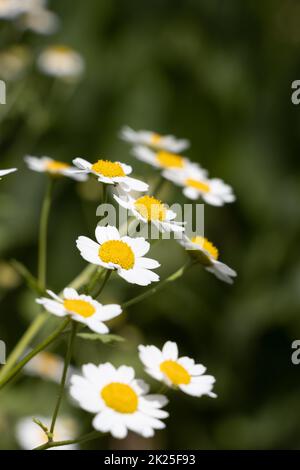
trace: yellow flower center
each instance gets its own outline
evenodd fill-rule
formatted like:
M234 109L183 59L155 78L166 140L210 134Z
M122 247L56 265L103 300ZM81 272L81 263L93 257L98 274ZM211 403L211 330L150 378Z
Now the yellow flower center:
M70 312L74 313L81 316L85 318L88 318L92 316L95 312L96 311L93 305L92 306L89 302L79 299L67 299L65 300L64 301L64 308Z
M175 361L171 360L166 360L160 364L160 369L163 374L166 375L169 380L175 385L185 385L189 384L191 380L191 376L190 375L183 366L182 366Z
M99 253L99 257L103 262L107 263L111 262L120 266L124 269L128 270L133 268L135 261L135 257L134 253L131 248L128 244L120 240L112 240L105 242L100 246Z
M154 197L150 196L142 196L135 201L135 207L142 217L148 220L148 221L153 220L158 220L162 221L165 220L166 214L166 210L164 205L159 200Z
M200 246L201 248L202 249L206 251L216 260L218 259L219 255L218 249L209 241L205 238L201 236L196 236L191 239L192 242Z
M156 159L161 166L167 168L183 168L184 166L184 161L183 157L180 156L175 154L164 151L159 151L158 153L157 151Z
M210 191L210 186L206 183L192 179L188 179L185 181L185 185L196 189L200 191L206 193Z
M117 177L122 177L126 176L124 171L122 167L119 163L106 160L99 160L94 164L92 165L92 169L94 172L103 176L112 178Z
M153 133L151 137L151 145L155 146L159 144L162 138L162 136L161 135L157 133Z
M113 382L103 388L101 392L101 396L107 406L120 413L128 414L136 412L138 408L138 397L135 391L129 385L121 383Z
M61 54L68 54L73 52L73 51L70 47L63 45L55 45L57 46L53 46L49 49L52 50L54 52Z
M47 163L46 168L47 171L55 173L58 173L71 167L70 166L70 165L66 163L57 161L51 161Z

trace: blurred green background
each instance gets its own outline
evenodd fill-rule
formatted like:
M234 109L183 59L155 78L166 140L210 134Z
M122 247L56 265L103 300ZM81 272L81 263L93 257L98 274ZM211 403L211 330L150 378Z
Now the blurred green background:
M87 444L85 448L230 449L300 449L300 368L291 363L291 342L300 337L300 258L299 253L300 209L299 136L300 110L291 103L291 82L300 78L300 9L298 1L204 0L117 0L86 2L65 0L48 2L61 19L61 29L52 37L15 33L12 25L0 24L1 50L16 42L28 46L31 63L18 81L7 82L7 106L0 106L0 168L18 166L19 172L0 182L0 338L6 341L10 351L37 311L34 296L6 264L13 258L19 260L35 273L38 221L45 184L44 176L28 171L23 161L24 154L45 155L68 162L78 155L94 161L98 156L125 161L134 166L135 175L150 180L156 176L151 168L131 157L129 146L117 137L121 126L127 124L136 129L150 129L190 139L193 145L186 155L234 187L238 202L221 208L205 207L205 234L219 247L222 260L239 272L234 286L225 285L199 267L160 294L129 309L111 328L128 340L121 344L105 345L78 340L74 363L111 361L135 366L139 376L148 380L137 357L136 344L155 344L160 347L168 338L178 342L182 355L189 355L205 365L216 378L217 399L197 399L178 393L170 393L170 415L166 431L158 432L152 441L132 436L121 442L105 439ZM97 221L95 214L100 195L94 183L79 185L65 179L57 183L51 219L49 243L49 286L58 292L86 265L75 248L77 235L92 235ZM51 415L57 394L57 385L25 377L0 395L0 449L18 448L13 432L21 416ZM86 72L77 86L58 82L39 73L34 64L35 57L45 46L54 43L66 43L81 53L86 61ZM160 274L163 279L183 263L185 255L175 242L163 241L153 247L151 254L161 262ZM121 302L142 291L114 277L103 296L105 302ZM91 417L64 400L64 412L78 417L81 433L90 431ZM169 185L161 196L169 203L186 201L178 189ZM62 341L54 350L63 354L66 346ZM160 386L153 381L154 390Z

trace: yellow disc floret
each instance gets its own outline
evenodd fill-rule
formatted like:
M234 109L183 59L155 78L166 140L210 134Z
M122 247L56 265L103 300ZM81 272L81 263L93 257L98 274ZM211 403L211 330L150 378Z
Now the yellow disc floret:
M56 161L52 160L54 161L49 161L46 165L46 170L50 172L51 173L59 173L71 167L70 166L70 165L66 163L58 161Z
M88 318L92 316L95 312L95 307L88 302L80 299L68 299L64 300L64 308L68 311L81 316L85 318Z
M99 252L99 256L100 260L106 263L112 263L118 265L124 269L128 270L134 267L135 260L135 256L133 251L130 246L126 243L120 240L110 240L103 243L100 247Z
M200 181L188 178L185 182L185 185L192 188L196 189L201 192L203 193L207 193L210 192L210 185L205 182Z
M151 145L156 146L158 146L162 139L162 136L160 134L156 133L152 133L151 140Z
M143 218L149 221L153 220L157 220L161 221L165 220L166 216L166 209L164 205L159 200L152 196L146 196L141 197L136 200L134 205L136 209Z
M131 414L137 411L138 407L138 397L136 393L133 388L128 385L123 383L113 382L103 388L101 392L101 396L107 406L112 409L120 413Z
M201 248L202 249L209 253L211 257L212 257L216 260L218 259L219 253L217 248L209 241L205 238L201 236L197 236L193 238L192 237L191 241L196 244L200 246Z
M122 177L126 176L126 175L120 163L116 162L112 162L107 160L99 160L94 164L93 164L91 169L96 173L105 177L113 178L116 177Z
M167 168L183 168L184 166L184 159L183 157L169 152L163 151L158 151L156 155L156 159L157 161L162 167Z
M173 385L185 385L189 384L191 380L191 376L190 375L183 366L172 360L166 360L160 364L160 369L163 374L171 381Z

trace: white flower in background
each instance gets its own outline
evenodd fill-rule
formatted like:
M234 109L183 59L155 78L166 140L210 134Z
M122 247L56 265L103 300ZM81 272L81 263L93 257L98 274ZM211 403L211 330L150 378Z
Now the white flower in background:
M70 47L62 45L58 45L54 46L50 46L43 51L40 55L38 59L38 66L41 71L46 74L52 76L62 78L75 78L79 76L83 73L84 69L84 61L81 55Z
M163 176L167 179L178 185L183 187L183 194L190 199L194 200L202 198L204 202L214 206L222 206L226 203L230 203L236 200L231 187L223 182L221 179L215 178L209 179L203 170L193 163L182 172L167 170L163 171Z
M73 160L74 165L78 167L82 172L84 174L92 174L97 177L99 182L106 184L119 185L121 189L127 192L133 190L143 192L148 190L149 185L137 179L127 176L132 173L132 167L123 163L100 159L95 163L93 164L81 158L77 158Z
M0 19L6 19L11 20L22 14L24 10L24 6L22 4L22 0L0 0Z
M77 168L74 167L67 163L54 160L48 157L40 157L40 158L32 156L25 156L24 159L30 169L37 172L44 172L49 174L53 176L65 176L78 181L86 181L87 176L78 172Z
M162 150L153 150L145 146L138 145L138 146L133 147L132 153L137 159L149 164L155 168L164 169L184 170L191 163L187 158L168 151Z
M44 35L49 35L53 34L57 31L59 24L59 20L58 16L54 13L44 8L38 8L27 11L20 19L19 22L20 27L25 30L30 30L36 33Z
M188 148L190 144L188 140L184 139L178 139L171 135L161 135L157 133L150 131L144 130L136 131L125 125L121 130L120 137L124 140L128 142L132 143L136 145L145 145L151 147L155 149L165 150L169 152L177 153L182 151Z
M131 212L136 218L144 223L151 223L159 229L162 233L167 232L182 232L185 230L183 226L184 222L179 222L174 220L177 216L175 212L168 209L166 205L159 200L152 196L146 195L135 199L128 194L122 194L121 192L120 196L114 195L114 199L123 207Z
M42 351L29 361L25 366L23 370L26 374L34 377L38 377L58 383L62 382L61 381L64 365L64 360L59 356L49 352Z
M219 252L217 248L209 241L205 238L201 236L197 236L190 239L186 236L184 234L182 238L179 242L189 253L193 259L194 259L204 266L207 271L212 273L219 279L230 284L234 283L232 277L236 277L237 273L227 265L219 261L218 260L219 256Z
M12 169L0 170L0 178L14 172L18 170L15 168Z
M25 450L31 450L48 442L45 432L35 423L34 424L32 417L26 417L19 420L16 426L16 437L21 448ZM57 419L54 436L54 441L63 441L76 439L78 431L78 425L72 418L66 417L60 417ZM55 448L55 450L74 450L78 449L78 445L73 444ZM39 421L46 425L49 429L51 425L51 418L47 417L38 417Z
M195 364L194 360L188 357L178 357L178 348L176 342L167 341L161 351L155 346L139 346L139 356L145 367L146 372L155 379L160 381L173 388L178 388L182 391L190 395L198 397L205 395L215 398L216 394L212 392L213 386L215 382L215 377L208 375L203 375L207 369L202 364Z
M112 226L103 227L98 226L95 233L98 244L89 238L82 236L77 239L77 246L83 258L90 263L112 270L117 270L118 275L130 283L145 286L153 282L159 281L159 276L150 270L159 268L160 264L155 260L143 256L150 250L150 245L143 237L132 238L128 236L121 237L117 228Z
M18 79L23 72L26 68L30 61L31 54L29 50L26 46L18 45L13 45L5 49L0 52L0 76L3 80L8 81L14 80Z
M105 334L109 332L108 327L103 322L110 320L114 318L122 313L121 307L116 304L102 305L91 297L84 295L79 295L75 289L69 288L65 288L63 295L63 299L58 296L51 291L46 291L52 299L46 298L41 298L36 300L36 302L44 307L49 312L57 316L62 317L70 315L73 320L83 324L90 328L93 331L100 334Z
M160 420L168 417L168 413L160 408L167 404L168 400L162 395L147 395L149 388L147 384L141 380L135 379L135 372L133 368L124 366L116 368L110 363L106 363L101 365L87 364L82 367L83 376L74 375L71 379L71 387L70 392L72 397L79 402L80 407L87 411L96 415L93 421L93 427L97 430L104 433L109 432L116 438L121 439L125 438L129 430L139 434L146 438L153 437L155 429L163 429L166 425Z

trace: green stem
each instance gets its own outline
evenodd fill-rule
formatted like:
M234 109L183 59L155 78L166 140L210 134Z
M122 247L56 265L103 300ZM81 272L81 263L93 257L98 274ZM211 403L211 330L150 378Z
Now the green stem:
M83 443L89 441L94 440L100 437L101 435L98 431L94 431L92 432L74 440L61 441L53 442L49 442L34 449L32 450L46 450L50 448L60 447L63 446Z
M154 185L151 192L152 195L157 196L159 192L161 192L162 189L166 182L166 180L161 174L157 179L157 180Z
M49 177L48 184L42 208L40 225L39 236L39 250L38 273L38 281L41 289L45 291L46 285L46 278L47 256L47 238L49 217L51 205L52 195L54 183L54 179L51 177Z
M86 289L86 293L89 294L93 291L94 288L97 283L101 278L104 270L103 268L101 268L97 269L91 278L91 279Z
M66 319L57 329L42 342L37 346L18 363L11 371L4 375L3 379L0 383L0 390L15 377L18 373L30 360L56 340L60 335L69 323L71 318Z
M64 364L64 368L62 376L58 398L54 411L51 425L50 430L50 434L53 436L55 430L55 426L58 415L62 401L65 387L68 370L72 358L75 336L76 338L77 327L77 323L73 321L72 323L72 327L67 351Z
M102 283L97 291L94 295L94 298L98 298L104 289L109 279L112 274L113 270L107 270L105 274L105 276Z
M190 261L187 263L172 274L167 278L154 286L154 287L149 289L145 292L122 304L123 309L131 306L142 301L151 296L162 289L162 288L166 287L169 283L174 281L181 277L188 268L192 266L193 262L192 264Z

